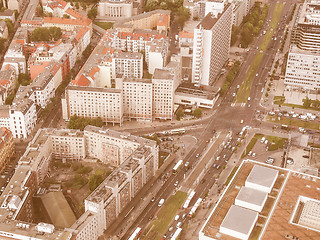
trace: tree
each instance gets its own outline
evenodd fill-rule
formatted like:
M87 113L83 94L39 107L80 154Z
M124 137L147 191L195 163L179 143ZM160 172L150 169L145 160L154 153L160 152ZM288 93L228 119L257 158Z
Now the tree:
M87 9L87 6L85 2L82 2L81 5L82 9L85 10Z
M75 6L78 11L79 7L79 2L76 2L75 5Z
M8 33L11 34L14 32L14 26L11 20L9 19L5 19L6 24L8 29Z
M26 86L30 84L31 82L30 76L29 75L24 73L20 73L18 76L18 80L19 84L23 85L21 86Z
M31 34L30 39L32 41L38 42L39 41L56 41L60 39L62 35L62 33L61 28L57 27L53 27L47 28L43 27L39 27L39 28L34 29Z
M307 96L306 99L303 100L303 105L305 108L309 108L310 107L312 102L311 99L310 100Z
M88 45L85 50L84 50L82 54L84 59L87 59L90 55L93 49L92 46Z
M17 9L15 9L14 12L15 16L15 20L17 20L19 15L19 13Z
M202 109L200 108L196 108L193 113L194 117L199 118L202 116Z
M180 107L176 114L177 121L178 120L180 120L184 115L183 109L181 108Z
M101 174L93 174L93 175L89 177L89 183L88 181L89 189L92 191L94 191L103 181L104 180Z
M57 27L51 27L49 28L50 40L52 40L56 41L60 39L62 35L62 31L61 28Z
M104 123L103 124L103 120L100 117L96 118L91 118L93 119L86 117L79 117L75 115L71 117L69 122L67 126L70 129L77 129L84 130L84 129L87 125L91 125L99 127L102 127Z
M67 14L63 14L63 18L68 19L71 17Z
M94 20L96 18L97 14L97 8L93 8L89 10L87 14L87 17L91 19L92 20Z
M5 43L7 40L3 38L0 38L0 53L3 53L5 49Z

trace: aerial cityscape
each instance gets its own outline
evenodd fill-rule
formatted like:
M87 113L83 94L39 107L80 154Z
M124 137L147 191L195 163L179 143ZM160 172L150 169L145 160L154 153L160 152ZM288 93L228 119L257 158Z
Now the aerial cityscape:
M0 0L0 240L237 240L275 240L280 239L299 240L320 239L320 0Z

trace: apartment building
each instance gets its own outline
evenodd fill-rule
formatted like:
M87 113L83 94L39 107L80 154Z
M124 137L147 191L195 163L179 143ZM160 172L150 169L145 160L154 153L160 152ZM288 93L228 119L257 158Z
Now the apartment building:
M16 76L15 72L11 67L10 69L10 65L6 65L8 66L5 69L5 70L0 71L0 105L4 105L5 103L5 101L9 94L12 93L13 90L16 82Z
M148 68L148 72L153 75L156 68L161 68L165 67L167 63L168 53L168 47L169 45L167 40L163 39L156 39L152 41L147 43L146 42L145 53L145 61L147 62Z
M69 118L74 115L93 118L100 117L102 118L104 122L115 124L122 124L123 120L123 104L122 91L118 89L110 88L97 88L93 87L71 86L69 85L66 89L66 97L62 100L63 108L64 113L63 114L65 120L71 119Z
M123 19L125 20L116 21L114 25L114 29L115 29L122 32L131 32L135 29L155 29L159 31L163 31L167 32L167 31L170 27L170 12L171 11L158 9L158 10L151 11L146 13L143 13L129 18Z
M112 20L131 17L133 14L133 1L129 0L114 1L110 0L101 0L98 4L98 18L109 19L107 20Z
M0 237L6 237L19 239L52 240L68 240L72 239L83 240L96 240L110 225L155 173L158 167L158 145L153 140L133 136L128 133L112 131L108 129L104 130L93 126L87 126L84 132L67 129L39 129L19 161L17 169L4 191L0 197L0 229ZM103 143L123 148L118 166L85 200L85 213L81 215L71 227L64 229L56 228L53 224L43 223L34 224L32 199L39 185L48 174L49 165L53 158L66 159L83 159L85 153L91 153L86 148L95 144L99 145ZM96 151L104 152L103 148L96 147ZM68 146L62 148L57 145ZM127 148L131 148L130 154ZM83 149L79 151L80 145ZM87 157L92 158L89 154Z
M128 119L133 119L145 121L152 121L153 113L152 111L153 93L152 79L131 79L125 78L122 83L123 99L123 103L124 117Z
M1 70L4 70L7 65L9 65L13 67L15 71L16 76L17 75L20 73L26 73L26 59L23 50L23 44L20 43L20 42L13 40L10 45L4 57L4 59Z
M291 39L292 43L302 50L319 53L320 51L320 27L319 29L320 22L319 13L320 3L319 1L307 0L303 4L300 8L293 30Z
M302 50L295 45L291 45L290 50L288 56L286 71L285 78L284 82L287 89L303 90L312 91L316 91L320 89L320 71L319 67L320 63L320 54L309 51Z
M112 77L115 79L118 74L124 75L123 76L123 77L128 78L142 78L143 74L143 54L141 53L127 52L118 52L112 59Z
M48 130L48 134L50 134L52 149L53 156L55 159L80 160L84 159L86 157L85 146L85 141L83 132L78 130L63 129L59 130L53 129L55 130Z
M10 159L14 154L14 145L13 136L9 129L5 128L6 127L1 127L0 130L0 171L2 171L6 166L6 165L10 160Z
M193 61L192 82L199 86L202 85L214 85L215 81L219 75L221 69L228 59L229 58L230 44L231 38L232 18L233 4L227 4L224 9L223 12L216 17L211 13L207 14L203 20L198 24L194 30L193 53Z
M152 80L153 88L153 118L155 119L168 120L172 120L174 112L174 76L169 70L165 69L156 69L153 76Z
M144 138L137 137L128 133L123 132L119 132L113 131L109 129L103 130L100 128L92 126L87 126L84 131L84 135L86 139L86 155L93 158L97 158L106 163L110 163L114 165L119 165L123 163L136 149L142 146L150 147L152 154L157 154L157 148L153 141L151 142ZM155 168L157 168L158 164L154 164Z

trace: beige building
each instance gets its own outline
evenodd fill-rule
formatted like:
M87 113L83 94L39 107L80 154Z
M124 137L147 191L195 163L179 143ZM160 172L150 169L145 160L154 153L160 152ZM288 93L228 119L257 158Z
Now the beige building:
M0 171L2 171L6 166L6 165L10 160L14 153L14 145L13 136L9 129L2 127L0 130Z
M119 21L115 22L114 29L118 29L116 30L126 32L131 32L135 29L152 29L156 28L156 30L163 31L167 31L170 27L170 11L166 10L156 10L141 14Z
M192 82L198 86L203 85L213 85L215 82L223 66L229 58L230 44L231 38L232 18L233 4L227 4L224 8L223 12L218 13L217 17L211 13L207 14L194 30L193 53L193 61Z
M133 14L133 1L131 0L101 0L98 4L98 16L96 16L100 19L113 20L124 18L128 18L132 16Z
M152 121L152 104L153 88L151 79L124 79L122 84L123 98L123 104L124 114L125 118L146 121Z
M142 78L143 74L143 54L141 53L127 52L120 52L115 55L112 59L112 77L115 79L118 74L120 74L127 78Z
M114 124L122 124L123 120L123 107L122 103L123 99L121 90L112 88L102 88L88 87L72 86L68 86L66 90L66 98L62 102L64 111L63 114L66 120L74 115L93 118L100 117L106 122Z

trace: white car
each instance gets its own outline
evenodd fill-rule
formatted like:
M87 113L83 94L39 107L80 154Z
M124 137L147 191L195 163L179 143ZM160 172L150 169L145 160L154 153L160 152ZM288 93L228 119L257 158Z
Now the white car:
M179 215L176 215L175 217L175 221L177 221L179 219Z
M252 153L252 157L255 157L256 155L256 153Z
M235 97L236 95L236 93L233 93L232 96Z

